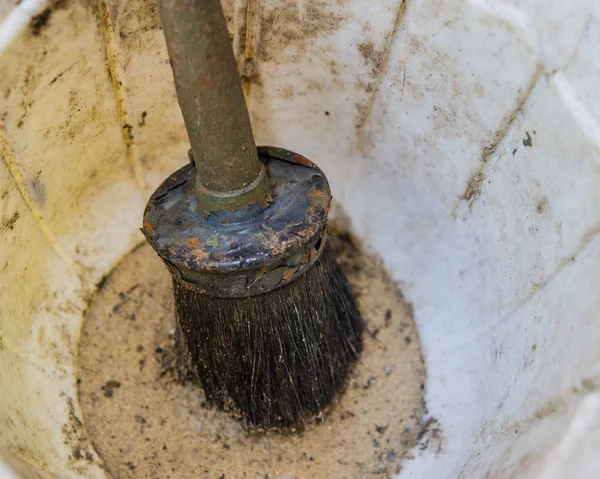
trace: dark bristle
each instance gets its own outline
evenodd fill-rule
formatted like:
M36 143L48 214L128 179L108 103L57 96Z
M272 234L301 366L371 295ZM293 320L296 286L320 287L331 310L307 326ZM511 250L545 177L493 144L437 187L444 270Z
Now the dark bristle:
M302 423L328 405L345 383L352 363L357 359L362 347L361 335L363 326L353 293L330 245L326 246L321 258L302 276L290 284L265 294L246 298L215 298L198 293L175 278L174 285L179 347L187 349L188 356L209 401L221 408L232 405L248 424L268 428L292 426Z

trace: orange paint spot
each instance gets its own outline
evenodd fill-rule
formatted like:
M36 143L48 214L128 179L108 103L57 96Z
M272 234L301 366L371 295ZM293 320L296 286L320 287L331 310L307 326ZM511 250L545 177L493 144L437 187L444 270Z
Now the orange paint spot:
M292 280L296 272L296 269L289 269L285 271L284 271L282 275L282 277L283 281L288 282Z
M190 238L192 239L188 239L185 241L185 245L190 248L195 248L199 246L199 240L196 238Z
M200 263L210 258L210 254L206 252L201 249L197 249L192 251L192 255L195 261Z
M306 167L312 168L313 164L310 160L303 156L298 154L294 154L294 159L296 163Z

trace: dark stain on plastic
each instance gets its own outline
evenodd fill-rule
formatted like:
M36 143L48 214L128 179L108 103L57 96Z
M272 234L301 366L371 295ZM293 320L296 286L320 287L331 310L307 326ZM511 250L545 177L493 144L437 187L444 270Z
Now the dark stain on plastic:
M481 171L477 171L470 176L465 190L461 197L462 200L468 201L472 202L480 196L481 192L481 186L485 178L485 176Z
M161 25L156 2L145 0L134 0L136 1L122 2L119 3L118 22L117 26L119 38L123 41L125 46L135 52L146 51L153 43L146 41L142 41L143 35L149 32L161 30Z
M539 214L543 214L548 208L549 204L548 198L545 196L538 201L536 208Z
M39 36L48 23L54 11L58 9L66 7L67 0L55 0L50 6L45 9L40 13L34 16L31 20L29 25L31 33L35 36Z
M373 78L377 78L381 70L384 65L386 57L386 51L382 50L377 50L373 42L371 41L363 41L357 45L358 50L366 64L371 67L371 71Z
M20 216L19 212L15 211L9 218L4 218L1 224L2 229L9 230L13 230L16 223Z
M97 462L95 457L84 426L81 420L76 413L73 399L62 392L61 396L66 397L68 412L68 421L62 427L62 431L65 442L71 450L69 458L70 466L75 472L83 475L86 471L84 463L94 463L103 469L102 464Z
M331 7L330 3L322 0L309 0L305 2L303 12L301 17L296 0L280 1L277 7L264 11L261 24L260 41L258 56L260 60L271 61L281 61L281 55L290 46L296 46L292 59L296 60L307 53L315 38L325 34L330 34L339 29L345 17L338 9Z

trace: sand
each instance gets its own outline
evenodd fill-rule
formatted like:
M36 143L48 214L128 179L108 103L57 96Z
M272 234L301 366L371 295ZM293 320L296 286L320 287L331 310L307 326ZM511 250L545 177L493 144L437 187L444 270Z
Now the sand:
M102 284L83 326L79 356L79 397L87 430L107 468L116 478L258 478L379 478L392 476L400 470L403 459L424 432L423 388L425 372L411 308L375 260L357 250L345 237L334 237L333 241L345 271L359 299L359 304L367 325L362 356L352 373L347 388L323 415L306 424L302 431L250 433L229 414L206 407L201 388L179 379L173 368L174 351L173 346L174 316L169 272L148 245L140 246L126 257Z

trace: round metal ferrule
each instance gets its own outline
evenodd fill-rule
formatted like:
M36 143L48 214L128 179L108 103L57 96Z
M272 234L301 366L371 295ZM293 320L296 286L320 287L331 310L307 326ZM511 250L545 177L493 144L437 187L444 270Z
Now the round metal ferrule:
M239 222L236 213L212 214L205 219L197 210L195 185L196 171L193 164L186 165L163 182L151 197L146 207L142 231L148 242L166 263L173 275L198 292L217 297L245 297L265 293L290 283L303 274L319 257L325 245L327 216L331 200L330 188L325 176L319 168L303 156L279 148L258 147L258 153L272 184L271 203L266 209L257 208L250 219L246 211Z

